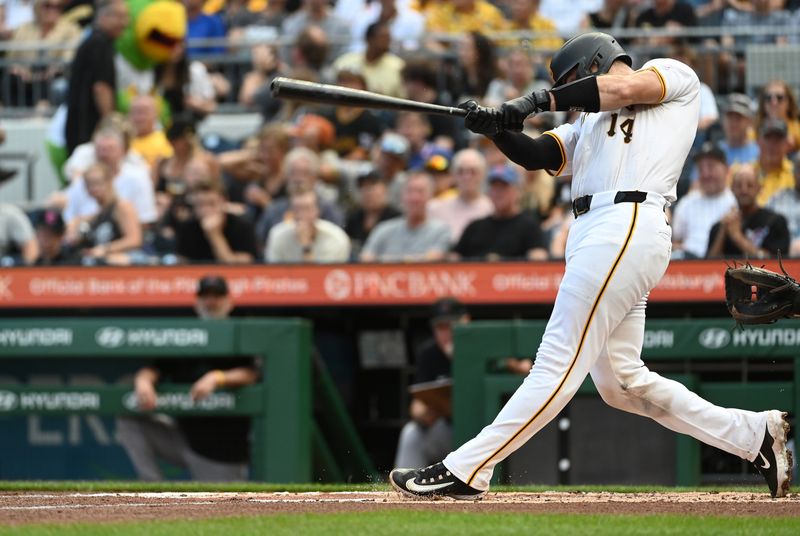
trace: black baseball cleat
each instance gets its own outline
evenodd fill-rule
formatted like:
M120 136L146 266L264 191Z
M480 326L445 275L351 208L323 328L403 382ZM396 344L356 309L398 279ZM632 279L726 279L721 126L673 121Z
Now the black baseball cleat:
M436 499L447 497L458 500L467 500L474 501L482 499L487 491L480 491L469 486L460 480L445 467L442 462L421 469L393 469L389 476L389 482L395 490L406 496L413 498Z
M767 412L767 421L764 439L758 456L751 462L765 478L773 498L784 497L788 492L792 476L792 453L788 450L786 445L790 428L787 418L787 414L776 410Z

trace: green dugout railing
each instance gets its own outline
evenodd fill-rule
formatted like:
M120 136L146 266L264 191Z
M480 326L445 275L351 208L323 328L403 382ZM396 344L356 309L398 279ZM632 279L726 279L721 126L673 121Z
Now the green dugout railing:
M758 411L780 408L800 416L800 324L788 322L737 329L731 319L647 320L643 356L646 363L703 360L756 360L787 359L793 362L793 375L779 381L757 382L701 381L696 374L664 374L680 382L715 404ZM501 406L503 397L514 392L524 378L506 373L492 372L492 365L499 359L507 357L534 357L547 323L540 321L484 321L456 327L453 372L454 444L459 445L471 438L493 419ZM677 441L676 484L690 486L700 484L700 443L690 437L679 434ZM588 376L577 395L598 395Z
M371 475L375 472L363 446L326 371L312 360L311 324L303 319L235 319L212 321L178 318L120 319L86 319L46 318L48 319L0 321L0 359L64 358L145 359L189 359L213 357L256 356L262 359L262 379L259 384L232 390L220 389L203 401L192 402L188 385L160 384L156 412L174 415L241 415L253 417L254 427L251 472L254 480L287 483L312 481L315 459L329 479L342 479L345 473ZM131 385L114 384L101 386L0 385L0 415L68 415L83 414L106 415L139 415ZM321 398L319 406L326 408L323 420L336 423L336 437L326 436L323 429L314 423L312 403L314 392ZM349 459L342 465L343 456L336 456L337 451L349 453Z

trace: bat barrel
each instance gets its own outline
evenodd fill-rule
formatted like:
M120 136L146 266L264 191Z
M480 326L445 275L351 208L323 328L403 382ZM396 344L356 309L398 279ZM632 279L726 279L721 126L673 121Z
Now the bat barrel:
M462 117L466 115L467 111L460 108L427 103L383 95L372 92L333 85L315 83L281 77L276 77L270 85L271 92L274 97L335 105L418 112Z

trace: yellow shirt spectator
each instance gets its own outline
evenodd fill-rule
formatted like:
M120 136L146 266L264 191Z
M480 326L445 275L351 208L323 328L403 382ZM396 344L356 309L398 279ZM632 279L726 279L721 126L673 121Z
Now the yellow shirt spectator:
M778 191L785 188L793 189L795 184L793 169L793 163L789 160L784 158L780 169L767 173L763 172L759 162L755 162L753 166L761 182L761 189L757 199L758 206L765 206L770 197Z
M428 31L446 33L462 33L476 31L486 34L507 30L507 22L500 10L485 0L444 0L440 2L428 4L423 12L426 17L426 27Z
M152 168L158 160L171 157L173 154L173 150L163 131L157 130L147 135L134 138L131 142L131 149L139 154L148 164Z

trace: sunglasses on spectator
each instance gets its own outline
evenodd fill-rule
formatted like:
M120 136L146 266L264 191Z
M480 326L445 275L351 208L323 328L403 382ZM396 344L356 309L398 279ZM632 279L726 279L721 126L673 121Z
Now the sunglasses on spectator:
M773 101L782 102L786 99L786 95L784 94L772 93L768 93L764 94L764 100L767 101Z

